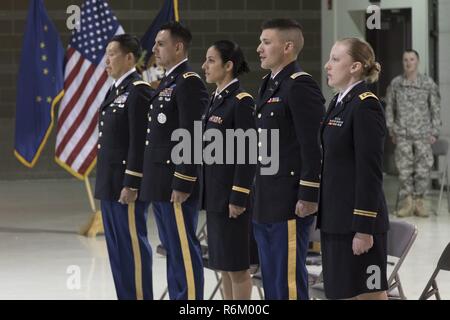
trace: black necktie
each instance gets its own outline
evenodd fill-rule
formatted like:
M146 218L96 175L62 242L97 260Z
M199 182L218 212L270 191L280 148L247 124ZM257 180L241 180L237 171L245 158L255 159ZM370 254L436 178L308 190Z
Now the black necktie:
M216 95L215 94L214 92L210 99L210 102L205 111L204 118L208 117L210 113L215 100Z
M267 90L270 91L272 93L275 89L276 85L275 84L275 80L272 78L270 79L269 80L266 87L266 92Z
M267 81L267 82L263 96L263 100L266 99L272 95L274 91L276 86L275 84L275 80L271 78Z
M111 98L114 93L115 89L115 84L113 84L108 91L105 97L105 101Z

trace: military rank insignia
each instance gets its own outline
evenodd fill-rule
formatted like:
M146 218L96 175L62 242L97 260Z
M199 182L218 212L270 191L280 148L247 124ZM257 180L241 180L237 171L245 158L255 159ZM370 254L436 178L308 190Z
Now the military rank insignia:
M329 119L328 126L331 126L342 127L342 126L344 123L341 118L337 117L333 119Z
M360 99L363 100L364 100L370 97L374 98L378 100L379 100L377 96L371 92L366 92L360 95L359 96Z
M281 98L279 97L272 97L274 98L270 98L267 103L276 103L281 101Z

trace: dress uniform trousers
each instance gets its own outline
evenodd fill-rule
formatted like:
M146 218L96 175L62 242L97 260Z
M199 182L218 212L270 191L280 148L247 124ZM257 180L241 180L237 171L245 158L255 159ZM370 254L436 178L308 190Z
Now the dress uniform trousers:
M171 300L203 300L204 279L201 248L200 243L196 235L196 230L198 219L198 213L197 200L189 199L181 204L169 202L152 202L155 217L158 229L160 239L167 253L167 272L168 292Z
M323 96L318 85L309 74L303 72L296 61L292 61L274 77L266 75L260 88L255 116L256 126L260 135L259 145L266 146L279 160L278 170L271 174L264 174L262 170L266 166L263 161L266 156L262 150L259 154L255 182L255 200L253 216L255 237L258 247L262 277L266 299L308 299L308 284L306 262L310 227L315 217L298 218L295 214L296 203L300 200L314 203L318 201L318 190L320 178L320 149L317 139L321 120L325 111ZM272 149L276 144L262 137L263 129L271 135L275 130L279 133L278 149Z
M308 249L309 235L311 225L314 220L314 216L309 216L304 218L297 218L277 223L253 223L254 229L254 234L258 247L259 256L265 299L270 300L308 300L308 275L306 267L306 257Z
M114 282L118 299L135 300L140 300L144 299L149 300L153 299L152 280L152 251L147 236L147 230L146 226L147 214L145 210L147 206L145 202L137 201L128 205L113 201L101 200L101 208L107 246Z
M198 214L198 185L197 181L198 167L195 160L190 155L194 155L193 144L189 146L190 154L183 153L188 159L181 159L181 163L175 164L171 156L177 144L173 140L173 133L180 129L187 130L190 137L194 137L195 121L200 121L202 113L208 103L208 94L204 84L199 75L191 71L187 61L180 64L172 71L163 78L159 86L150 99L143 165L143 177L140 190L140 200L152 202L160 239L167 252L167 280L170 299L177 299L190 300L203 298L203 269L200 243L196 237ZM170 202L173 190L189 194L189 199L182 204ZM187 146L183 139L183 149Z

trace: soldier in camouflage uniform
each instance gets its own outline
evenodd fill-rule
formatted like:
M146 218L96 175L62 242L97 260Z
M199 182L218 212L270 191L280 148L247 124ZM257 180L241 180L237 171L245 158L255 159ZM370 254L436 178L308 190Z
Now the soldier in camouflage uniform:
M396 164L399 171L399 178L400 182L398 216L405 217L413 214L424 217L429 216L423 205L423 199L429 184L429 175L433 162L433 158L431 146L437 139L441 123L440 116L440 100L439 89L433 80L428 76L418 73L419 55L415 50L407 50L403 56L404 75L400 75L393 79L387 91L386 105L386 113L387 123L392 141L396 144L395 157Z

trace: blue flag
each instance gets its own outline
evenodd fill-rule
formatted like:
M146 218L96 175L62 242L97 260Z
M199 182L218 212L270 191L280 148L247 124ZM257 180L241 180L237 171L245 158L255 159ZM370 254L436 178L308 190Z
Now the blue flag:
M152 49L155 43L156 36L162 25L171 21L179 21L178 4L178 0L165 0L163 6L158 14L154 19L152 23L140 41L144 51L143 60L140 66L143 71L143 78L149 82L159 81L164 75L164 70L158 69L153 58L153 54Z
M63 76L64 50L56 29L46 13L42 0L30 0L28 14L21 55L17 85L16 110L15 145L14 153L18 160L30 168L34 166L50 134L53 124L54 108L63 95Z

